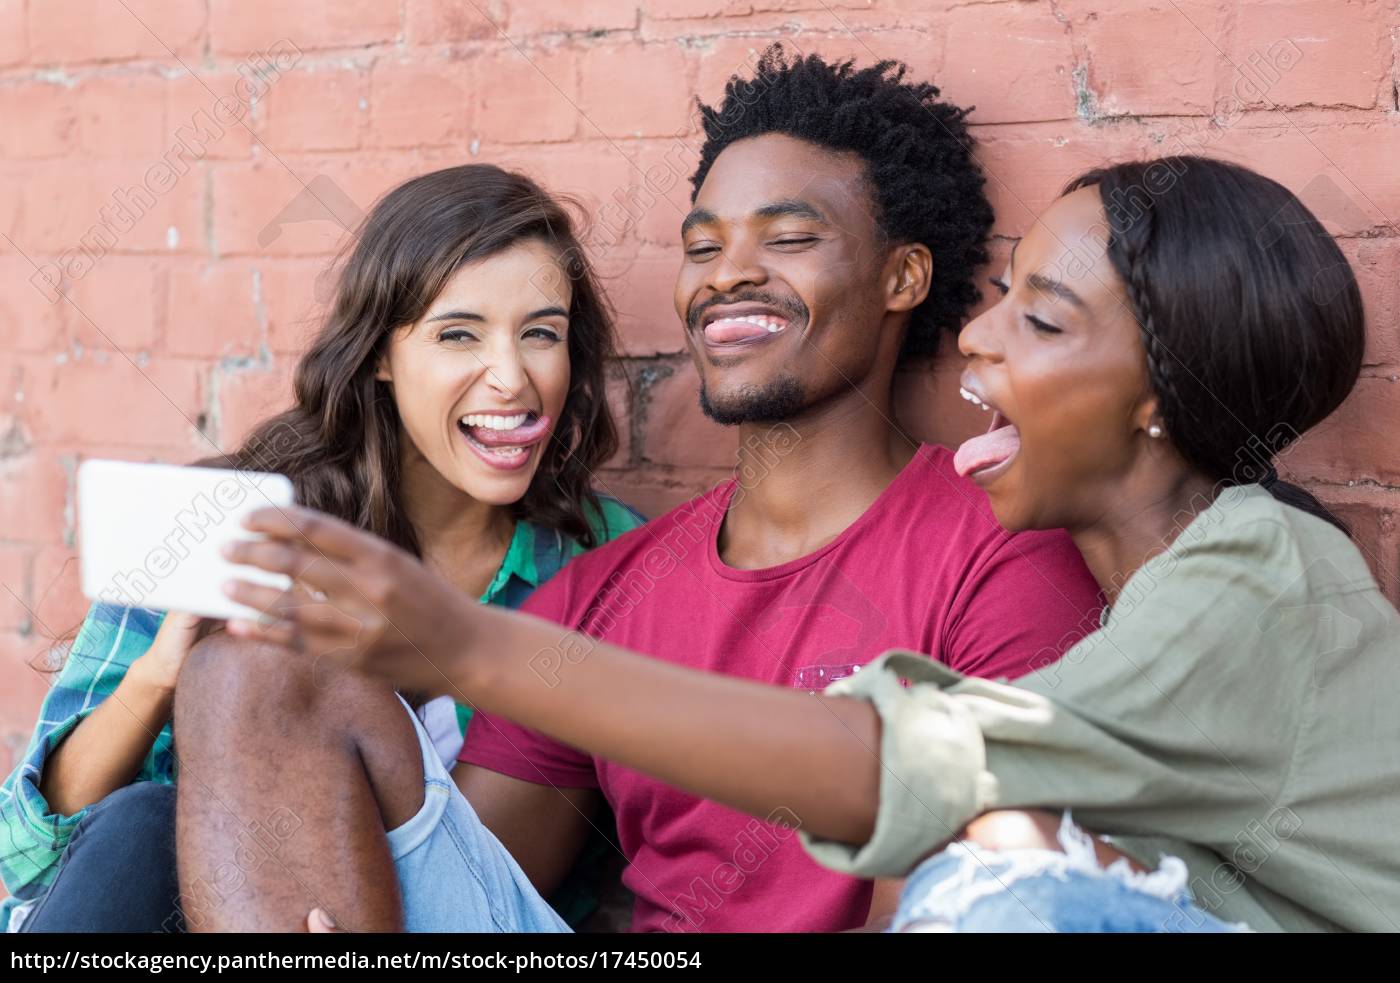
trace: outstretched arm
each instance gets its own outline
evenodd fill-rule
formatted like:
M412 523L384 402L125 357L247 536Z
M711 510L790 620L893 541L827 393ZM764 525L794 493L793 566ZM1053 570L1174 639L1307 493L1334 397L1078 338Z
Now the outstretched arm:
M871 836L878 801L880 725L876 710L864 701L816 696L676 666L586 638L531 616L474 603L402 550L337 520L303 508L257 512L248 525L269 538L233 545L228 558L290 575L327 598L324 603L287 605L277 590L240 581L229 586L230 597L270 614L258 622L232 622L229 630L334 659L390 679L403 688L445 694L696 794L764 818L784 809L805 832L827 839L861 844Z

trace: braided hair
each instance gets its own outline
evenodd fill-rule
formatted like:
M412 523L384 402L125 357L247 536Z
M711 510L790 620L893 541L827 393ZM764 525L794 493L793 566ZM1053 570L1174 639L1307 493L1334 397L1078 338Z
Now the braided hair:
M763 53L752 78L731 77L718 106L697 105L705 138L692 182L692 203L718 155L735 141L768 134L784 134L833 151L856 154L864 164L877 227L887 243L923 243L931 251L936 272L927 297L912 313L901 351L901 361L934 354L944 332L956 333L981 296L973 276L988 260L986 245L994 214L983 190L985 178L972 152L972 140L963 119L971 110L937 100L941 90L929 83L905 81L908 66L889 60L856 71L851 60L831 64L814 55L790 59L776 42Z
M1178 156L1095 169L1071 181L1064 193L1096 186L1108 220L1107 255L1126 289L1146 349L1148 376L1169 439L1188 463L1214 480L1230 484L1260 483L1278 499L1346 529L1312 494L1278 479L1274 457L1340 405L1359 377L1365 339L1363 307L1355 275L1335 242L1307 208L1281 184L1238 165L1199 156Z

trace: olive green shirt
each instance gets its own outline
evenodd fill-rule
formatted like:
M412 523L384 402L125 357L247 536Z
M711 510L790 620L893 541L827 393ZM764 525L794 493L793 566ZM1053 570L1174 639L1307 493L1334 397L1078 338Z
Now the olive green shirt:
M1102 626L1055 661L1013 684L963 677L925 656L893 651L826 691L873 701L882 719L880 806L871 842L857 846L802 837L808 851L825 866L861 876L902 876L983 811L1001 808L1069 808L1076 820L1149 866L1172 854L1186 862L1195 901L1217 916L1262 930L1400 930L1400 616L1380 593L1359 551L1347 537L1329 524L1277 501L1256 484L1227 489L1128 580Z

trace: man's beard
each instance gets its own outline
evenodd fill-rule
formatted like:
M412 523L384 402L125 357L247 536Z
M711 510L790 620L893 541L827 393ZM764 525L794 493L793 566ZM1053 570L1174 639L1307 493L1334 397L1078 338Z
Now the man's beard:
M699 398L701 409L708 418L722 425L731 426L749 423L779 423L790 419L807 408L806 392L795 377L784 376L762 387L745 387L733 396L716 401L712 399L702 381Z

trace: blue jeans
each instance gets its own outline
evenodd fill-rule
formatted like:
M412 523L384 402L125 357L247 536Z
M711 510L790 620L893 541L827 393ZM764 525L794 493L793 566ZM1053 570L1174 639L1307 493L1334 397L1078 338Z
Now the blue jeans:
M404 703L418 733L426 789L422 807L408 822L388 833L389 848L394 859L402 894L407 932L570 932L569 927L535 890L508 851L483 824L448 773L421 722Z
M1187 870L1179 858L1166 857L1157 871L1139 874L1120 860L1106 869L1099 865L1088 837L1066 814L1058 836L1065 853L1044 849L990 851L971 843L955 843L919 865L907 879L890 930L894 932L1045 932L1151 933L1168 932L1213 933L1248 931L1247 926L1225 923L1197 906L1186 889Z
M77 824L61 857L56 878L48 891L27 910L19 927L20 932L138 932L183 931L184 924L178 905L179 892L175 863L175 786L141 781L115 791L91 807L85 817Z
M404 703L418 735L425 782L423 804L411 820L386 834L402 893L406 930L412 932L570 932L569 927L537 892L497 838L485 828L448 773L420 720ZM19 932L135 932L184 931L176 872L174 786L142 781L117 790L92 807L73 832L52 887L25 913Z

